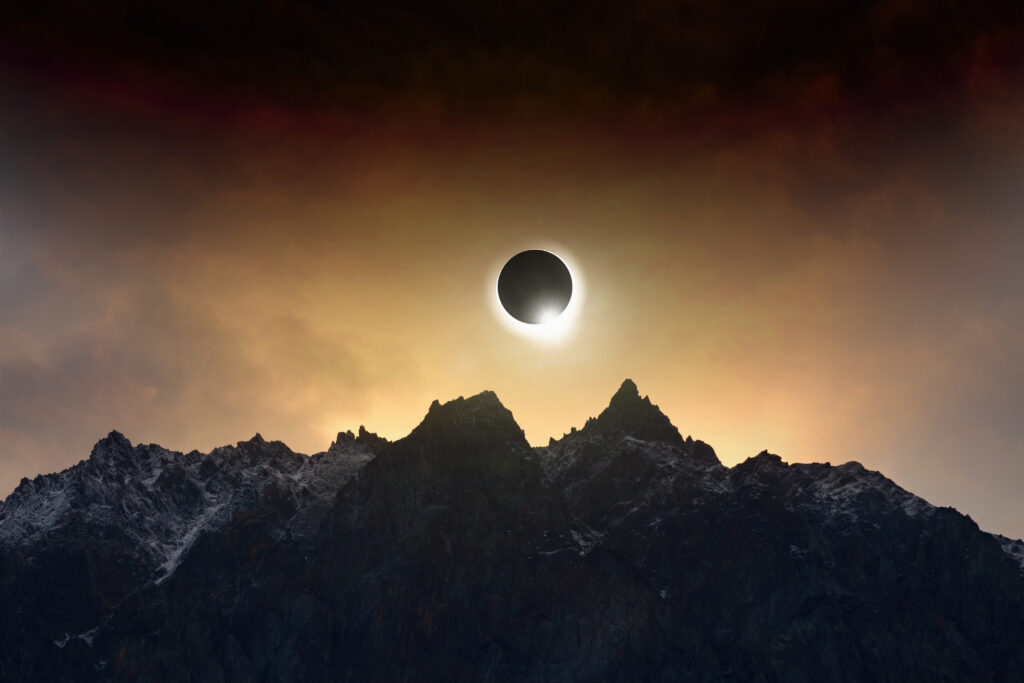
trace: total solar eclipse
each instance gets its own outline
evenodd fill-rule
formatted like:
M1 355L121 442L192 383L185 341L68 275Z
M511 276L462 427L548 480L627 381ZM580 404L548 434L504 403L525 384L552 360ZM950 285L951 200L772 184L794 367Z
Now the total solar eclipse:
M558 317L568 306L573 294L573 281L568 266L555 254L542 250L527 250L514 255L503 267L498 277L497 290L499 301L507 313L518 321L529 324L537 325L549 322Z

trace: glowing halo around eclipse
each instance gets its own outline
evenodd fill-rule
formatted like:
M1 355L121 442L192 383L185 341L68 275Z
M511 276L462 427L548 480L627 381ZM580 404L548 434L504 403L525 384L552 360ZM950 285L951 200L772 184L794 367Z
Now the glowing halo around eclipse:
M581 308L583 289L578 268L574 267L572 259L545 249L530 249L516 254L502 264L497 270L492 298L492 307L504 326L511 331L539 341L561 341L570 330Z

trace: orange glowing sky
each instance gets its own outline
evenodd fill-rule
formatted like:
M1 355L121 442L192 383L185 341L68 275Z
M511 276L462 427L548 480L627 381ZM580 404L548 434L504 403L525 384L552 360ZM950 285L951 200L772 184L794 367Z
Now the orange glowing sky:
M87 457L93 442L115 427L134 441L200 451L261 433L306 453L324 450L339 430L365 426L395 440L419 423L431 401L494 389L536 446L597 414L624 378L631 377L684 433L708 441L729 466L766 448L792 462L857 460L936 504L956 506L987 530L1024 537L1024 422L1024 83L1016 28L968 35L948 63L910 72L850 86L841 68L769 72L742 98L694 76L679 95L652 97L572 85L565 99L512 91L518 108L503 114L450 95L449 81L394 88L402 97L357 112L348 103L270 94L217 95L201 75L177 80L144 60L142 76L109 59L94 67L59 68L20 53L5 59L4 153L0 158L0 496L9 493L22 477L58 470ZM492 312L495 266L521 249L557 244L587 284L581 315L558 343L540 343L509 333Z

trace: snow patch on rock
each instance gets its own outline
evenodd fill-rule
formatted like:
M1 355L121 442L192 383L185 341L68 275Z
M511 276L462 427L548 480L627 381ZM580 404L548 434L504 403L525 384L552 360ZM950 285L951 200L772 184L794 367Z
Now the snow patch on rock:
M208 454L174 452L155 445L134 445L115 431L97 444L89 458L62 472L24 481L0 506L0 547L28 546L41 542L73 522L74 532L126 538L156 571L156 583L164 581L173 574L201 535L225 527L237 510L252 506L263 495L273 495L284 501L282 508L295 510L286 523L288 533L301 536L313 533L340 488L374 457L366 443L339 439L329 451L310 456L295 453L279 442L266 442L260 437L232 446L219 447Z
M1005 553L1016 561L1020 567L1023 574L1024 572L1024 540L1018 539L1013 539L997 534L992 534L1000 544Z

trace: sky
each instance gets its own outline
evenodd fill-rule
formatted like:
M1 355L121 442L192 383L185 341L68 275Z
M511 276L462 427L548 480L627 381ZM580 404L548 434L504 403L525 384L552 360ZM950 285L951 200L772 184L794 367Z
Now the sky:
M70 467L112 428L137 442L204 451L260 433L306 453L325 450L337 432L362 426L396 440L418 425L431 402L494 389L534 445L543 445L600 412L624 378L632 378L685 434L709 442L728 466L767 449L789 462L860 462L937 505L954 506L989 531L1024 537L1024 62L1024 8L1016 4L900 1L862 3L512 2L494 6L440 2L429 11L380 2L366 7L255 2L238 9L186 2L23 5L0 33L0 497L26 477ZM494 280L503 261L529 248L549 248L570 261L578 287L573 318L555 339L526 338L504 325L494 306Z

